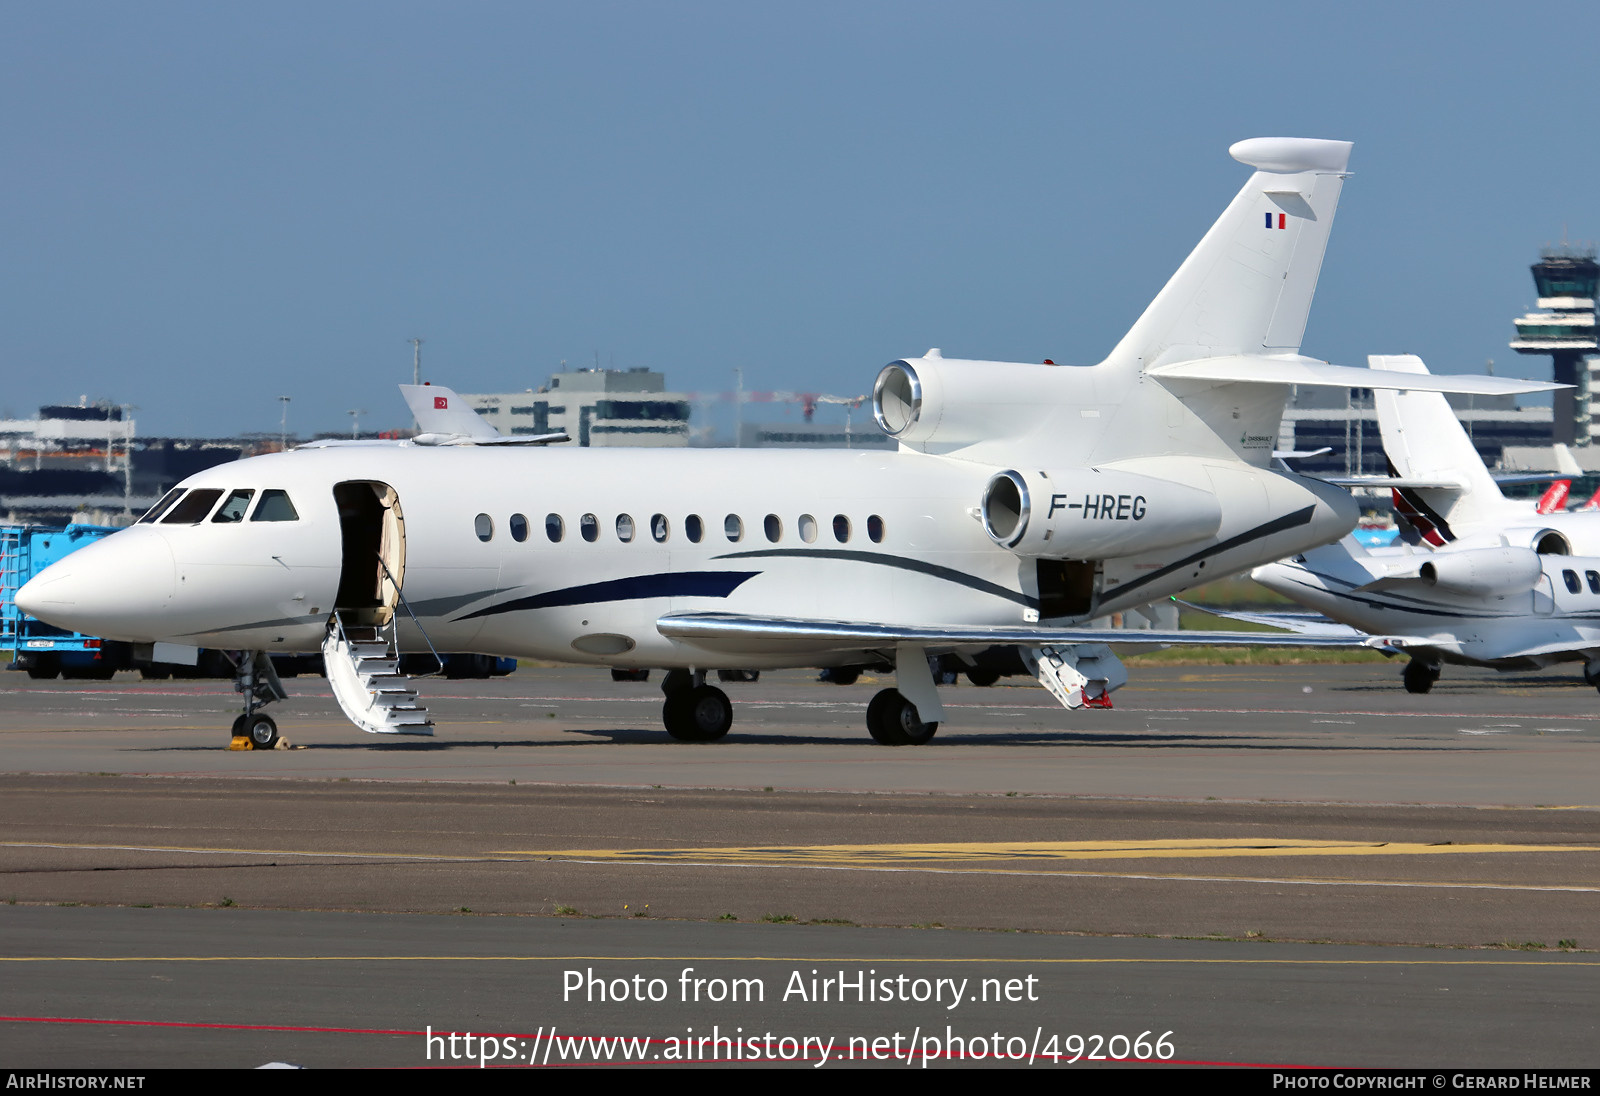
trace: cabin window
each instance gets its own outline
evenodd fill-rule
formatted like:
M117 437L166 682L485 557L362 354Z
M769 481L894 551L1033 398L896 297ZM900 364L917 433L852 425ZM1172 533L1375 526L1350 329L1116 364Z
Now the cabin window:
M617 517L615 523L616 534L620 542L627 543L633 541L635 530L634 521L630 515L622 514Z
M691 543L699 543L702 539L704 531L703 522L699 515L692 514L686 517L684 526L685 534Z
M874 543L881 543L884 538L884 522L880 515L870 515L867 520L867 528L869 539Z
M817 523L815 517L809 514L802 514L798 522L798 531L801 538L805 543L813 543L817 536Z
M515 512L508 521L508 527L513 540L520 543L526 541L529 531L529 524L526 516Z
M851 523L847 516L840 514L833 517L833 531L836 541L840 543L847 543L851 535Z
M211 520L215 523L235 523L242 522L254 493L254 489L239 489L231 492Z
M564 521L558 514L549 513L545 520L545 525L547 537L551 543L559 543L564 537Z
M298 513L287 493L279 489L268 489L263 491L250 520L254 522L263 522L298 521Z
M730 514L725 517L724 528L727 539L731 542L739 542L743 536L743 527L742 520L736 515Z
M1588 569L1585 573L1590 592L1594 594L1600 595L1600 572Z
M480 541L489 542L492 538L494 529L492 519L487 513L480 513L475 517L474 524L475 533Z
M138 523L154 523L184 492L183 488L175 488L170 491L139 519Z
M219 489L202 489L189 492L162 520L162 524L195 524L203 521L223 492Z
M580 530L582 537L586 542L593 543L597 541L599 536L599 528L597 516L591 513L580 516Z
M669 536L669 523L663 514L655 514L651 519L650 525L652 537L657 543L666 542Z
M1563 569L1563 580L1568 591L1574 594L1580 593L1582 588L1579 578L1575 571L1568 569Z
M782 538L782 521L776 514L768 514L764 520L764 530L766 538L771 542L776 543Z

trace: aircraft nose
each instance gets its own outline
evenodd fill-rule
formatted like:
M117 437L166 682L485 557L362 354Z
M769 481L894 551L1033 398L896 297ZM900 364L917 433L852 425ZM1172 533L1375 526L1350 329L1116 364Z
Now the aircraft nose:
M19 610L51 625L105 638L144 640L155 616L172 600L175 584L175 562L170 546L161 532L136 526L79 549L45 569L19 589L14 599Z

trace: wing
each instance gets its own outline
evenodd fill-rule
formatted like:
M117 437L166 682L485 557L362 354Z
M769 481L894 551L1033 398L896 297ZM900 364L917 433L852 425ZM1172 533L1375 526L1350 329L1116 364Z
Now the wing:
M1057 628L1036 626L904 625L755 616L741 613L670 613L658 619L657 630L667 638L692 640L707 646L747 649L753 644L782 651L859 651L913 644L935 649L1013 645L1031 648L1083 644L1108 644L1151 647L1183 645L1232 646L1354 647L1368 645L1367 636L1354 630L1270 633L1229 631Z

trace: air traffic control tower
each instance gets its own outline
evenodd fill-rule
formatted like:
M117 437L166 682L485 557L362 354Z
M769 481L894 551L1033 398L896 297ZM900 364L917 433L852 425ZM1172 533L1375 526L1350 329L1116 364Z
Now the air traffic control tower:
M1596 337L1596 295L1600 282L1600 269L1594 249L1581 249L1563 245L1543 250L1540 261L1531 268L1538 292L1537 310L1514 320L1518 336L1509 346L1521 353L1552 356L1554 382L1574 387L1555 391L1553 398L1552 442L1583 446L1590 444L1592 433L1590 370L1585 358L1600 350Z

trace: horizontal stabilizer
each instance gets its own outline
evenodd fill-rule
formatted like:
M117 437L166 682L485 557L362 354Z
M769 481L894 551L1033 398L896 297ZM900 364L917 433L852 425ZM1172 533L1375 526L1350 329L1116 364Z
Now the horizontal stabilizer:
M516 435L512 436L496 435L492 437L465 437L454 434L421 434L410 440L416 445L427 446L515 446L544 445L571 441L570 435L564 432L554 432L540 435Z
M1552 383L1483 375L1437 375L1335 365L1307 358L1226 356L1169 363L1148 368L1147 373L1160 378L1344 388L1361 388L1484 395L1515 395L1552 390L1569 386Z
M1318 476L1312 477L1340 487L1383 488L1461 489L1467 484L1462 479L1441 477L1423 478L1392 476L1362 475L1350 476Z

